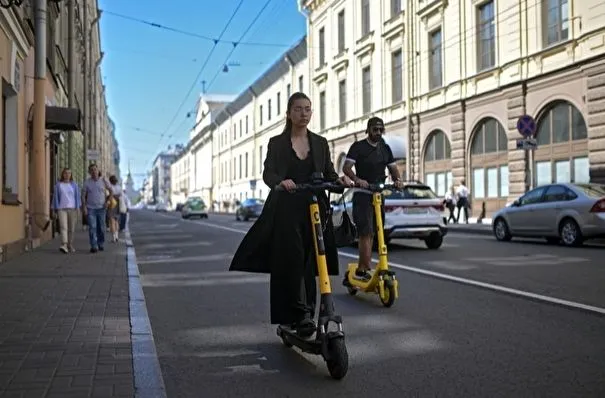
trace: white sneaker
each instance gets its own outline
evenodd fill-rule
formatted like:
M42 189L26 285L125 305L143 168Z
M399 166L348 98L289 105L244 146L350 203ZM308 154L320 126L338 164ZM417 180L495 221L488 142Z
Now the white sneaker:
M66 254L69 252L67 245L63 244L65 245L61 245L59 249L62 252Z

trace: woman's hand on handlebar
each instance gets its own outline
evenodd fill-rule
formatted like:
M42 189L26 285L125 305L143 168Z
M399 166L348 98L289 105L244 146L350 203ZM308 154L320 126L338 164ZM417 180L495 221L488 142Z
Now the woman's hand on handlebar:
M355 184L350 178L345 175L344 175L340 177L338 181L343 185L351 187L355 185Z
M369 188L369 184L366 180L359 178L357 178L354 183L357 187L366 189Z
M293 180L289 179L287 179L282 181L281 181L279 185L283 187L283 189L289 192L290 192L296 189L296 184Z

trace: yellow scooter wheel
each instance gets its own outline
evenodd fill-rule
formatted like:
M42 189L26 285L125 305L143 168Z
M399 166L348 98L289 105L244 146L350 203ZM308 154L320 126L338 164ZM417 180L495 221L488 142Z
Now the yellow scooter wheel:
M392 306L394 303L396 295L395 291L395 287L393 283L391 281L387 280L388 281L384 281L384 291L383 289L384 294L380 296L380 300L383 305L383 306L388 308Z

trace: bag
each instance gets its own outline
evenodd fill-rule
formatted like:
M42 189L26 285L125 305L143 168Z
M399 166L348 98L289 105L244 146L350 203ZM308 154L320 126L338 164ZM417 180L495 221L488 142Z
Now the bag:
M357 231L356 227L349 217L346 206L346 202L343 200L344 209L342 217L342 221L340 225L334 229L334 233L335 243L338 248L343 247L350 246L354 243L357 238Z
M125 214L127 211L127 207L123 195L121 195L118 200L119 204L119 210L120 214Z

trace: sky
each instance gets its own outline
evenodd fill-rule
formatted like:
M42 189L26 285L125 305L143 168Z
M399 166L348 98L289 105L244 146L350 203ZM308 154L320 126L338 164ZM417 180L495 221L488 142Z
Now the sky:
M171 145L186 144L195 116L187 118L187 113L195 110L196 102L205 85L208 94L224 94L237 95L247 88L289 48L305 35L306 27L305 17L297 11L297 0L99 0L99 8L103 11L101 21L101 47L105 54L101 66L110 116L115 123L121 158L120 168L124 178L130 166L137 187L139 187L157 154ZM232 16L232 20L222 36L221 42L214 46L214 39L218 38ZM227 59L234 46L248 28L248 32ZM253 25L249 27L261 9L263 11ZM222 69L226 63L229 71L225 74ZM234 12L241 1L242 5L233 17Z

